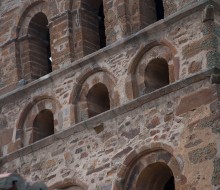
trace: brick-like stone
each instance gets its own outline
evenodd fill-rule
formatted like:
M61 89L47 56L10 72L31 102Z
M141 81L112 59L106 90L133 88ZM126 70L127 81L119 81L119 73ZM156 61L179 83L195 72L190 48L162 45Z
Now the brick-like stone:
M176 109L176 115L180 115L187 112L195 109L203 105L209 104L217 98L216 91L213 89L203 89L186 96L182 98L179 104Z
M132 149L131 147L128 147L124 149L117 153L112 159L113 160L124 156L129 153Z
M110 166L110 164L108 163L104 165L97 168L91 169L87 171L86 175L90 175L94 173L96 173L105 169L109 168Z

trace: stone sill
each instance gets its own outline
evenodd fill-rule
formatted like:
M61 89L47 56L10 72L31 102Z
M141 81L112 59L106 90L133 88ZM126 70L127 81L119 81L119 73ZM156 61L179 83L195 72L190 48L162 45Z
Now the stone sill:
M62 76L67 74L86 65L97 62L102 57L108 56L118 52L118 49L121 49L128 44L130 44L138 40L142 41L145 36L149 36L152 34L158 33L164 29L166 29L168 25L175 23L190 15L193 12L200 11L207 5L211 3L219 6L220 4L217 0L201 0L189 6L188 6L173 14L168 16L164 19L154 23L150 25L136 33L122 39L106 47L84 57L80 59L73 62L67 66L64 67L40 78L22 87L20 87L14 90L1 95L1 90L0 93L0 106L5 102L9 101L12 99L19 98L23 97L23 95L38 89L38 88L46 85L54 81ZM5 43L11 43L13 40L11 41ZM202 21L202 14L201 16L201 23ZM0 48L4 46L3 44Z
M215 68L202 72L194 75L188 78L169 85L159 89L151 93L146 94L131 101L126 104L105 112L89 119L76 124L65 130L57 133L39 141L10 154L0 158L0 166L15 159L26 155L34 152L49 145L53 144L54 141L59 140L83 131L85 130L92 129L109 120L133 110L149 102L159 98L168 94L179 90L199 81L210 79L211 84L220 82L219 80L220 70Z

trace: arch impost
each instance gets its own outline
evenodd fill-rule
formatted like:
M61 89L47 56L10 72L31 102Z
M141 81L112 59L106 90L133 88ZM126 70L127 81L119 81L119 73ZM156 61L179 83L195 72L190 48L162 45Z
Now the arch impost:
M51 18L49 23L49 27L52 27L50 26L54 24L53 23L62 18L66 16L67 16L68 20L72 14L72 11L68 10L65 11L52 17Z

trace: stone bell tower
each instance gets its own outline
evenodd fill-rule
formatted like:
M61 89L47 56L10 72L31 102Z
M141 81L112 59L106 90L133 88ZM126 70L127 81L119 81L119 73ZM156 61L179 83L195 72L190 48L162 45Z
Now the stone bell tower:
M0 173L17 173L21 178L32 182L43 181L49 189L79 190L220 190L220 112L219 108L220 58L220 0L15 0L0 0ZM13 187L17 190L16 183L12 182Z

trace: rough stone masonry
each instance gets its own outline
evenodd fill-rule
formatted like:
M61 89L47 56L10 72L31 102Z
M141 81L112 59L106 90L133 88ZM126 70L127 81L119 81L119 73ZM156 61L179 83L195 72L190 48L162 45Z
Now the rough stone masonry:
M43 181L49 189L80 190L220 190L220 109L219 105L220 91L220 2L216 0L69 0L0 0L0 7L0 173L17 173L29 181Z

